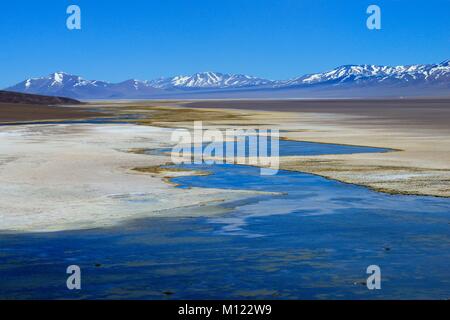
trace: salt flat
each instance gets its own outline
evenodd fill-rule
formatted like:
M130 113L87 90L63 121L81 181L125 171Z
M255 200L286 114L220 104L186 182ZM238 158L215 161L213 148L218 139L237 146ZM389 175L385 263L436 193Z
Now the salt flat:
M170 162L170 158L163 155L148 155L128 152L132 149L158 148L170 142L171 129L135 125L85 124L51 124L47 125L17 126L0 126L0 231L31 231L36 232L94 228L111 226L130 219L161 216L190 216L202 214L207 211L209 215L225 211L215 205L225 201L243 199L256 194L255 192L196 188L180 189L164 182L162 176L140 173L130 169L138 167L158 166Z

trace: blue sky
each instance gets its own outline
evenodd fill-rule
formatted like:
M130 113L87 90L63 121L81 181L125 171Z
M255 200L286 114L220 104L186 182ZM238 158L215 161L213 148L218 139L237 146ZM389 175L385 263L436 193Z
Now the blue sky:
M132 0L124 1L102 0L58 0L12 1L3 1L0 10L1 45L0 50L0 87L8 86L29 77L41 76L59 70L81 75L89 79L120 81L131 78L146 79L205 71L216 71L232 73L244 73L274 79L284 79L308 73L321 71L345 64L391 64L435 63L450 58L450 0L409 1L405 0L307 0ZM82 31L69 31L66 27L66 8L71 4L78 4L82 11ZM382 31L371 31L366 28L366 8L371 4L380 5L382 12Z

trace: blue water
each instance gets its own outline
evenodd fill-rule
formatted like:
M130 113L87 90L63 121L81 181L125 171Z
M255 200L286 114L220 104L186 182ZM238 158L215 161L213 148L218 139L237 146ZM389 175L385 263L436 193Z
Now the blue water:
M174 219L166 218L140 219L115 228L40 234L5 234L0 236L0 298L47 298L99 299L108 298L141 299L212 299L216 298L239 299L383 299L407 298L416 299L450 299L450 278L448 272L450 261L450 199L382 194L365 188L297 172L281 171L275 176L261 176L258 167L228 165L184 165L183 167L210 171L213 175L180 177L173 179L181 188L196 187L253 190L272 193L257 195L247 200L226 204L230 212L214 217ZM281 155L387 151L369 148L292 142L280 142ZM82 267L82 291L67 291L65 268L72 263ZM382 290L370 291L365 285L366 267L373 264L379 265L382 272Z
M300 141L284 140L279 140L278 153L279 156L302 156L315 155L338 154L369 153L381 153L391 151L390 149L347 145L331 144L316 143ZM251 143L249 138L245 136L245 139L240 139L245 147L243 156L256 155L258 154L259 143L255 145ZM234 150L234 154L238 154L237 142L228 142L222 143L220 142L215 144L225 157L226 153L225 150ZM204 152L208 145L208 142L199 146L185 147L186 151L191 153L198 152ZM272 150L272 145L269 139L267 140L266 149L267 151L266 156L277 156L276 152ZM172 148L165 148L158 150L150 150L149 153L154 153L171 152ZM212 156L216 155L213 151Z
M109 117L105 117L93 118L74 120L59 120L51 121L53 120L35 121L14 122L10 123L6 122L4 123L0 123L0 127L3 126L12 126L35 125L42 125L53 124L51 125L60 124L119 124L129 124L131 120L139 119L140 117L136 115L119 115L121 116Z

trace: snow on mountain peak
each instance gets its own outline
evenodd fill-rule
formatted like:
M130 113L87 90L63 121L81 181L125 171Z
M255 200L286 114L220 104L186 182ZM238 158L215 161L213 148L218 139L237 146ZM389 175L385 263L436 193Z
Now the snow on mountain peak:
M150 82L151 85L157 88L167 89L174 88L201 88L205 89L210 88L231 88L248 87L266 84L271 82L268 80L240 74L235 75L209 71L204 72L196 73L188 76L184 75L176 76L168 78L163 78L151 81Z
M69 76L71 76L63 72L56 72L52 74L49 77L53 79L53 81L52 85L62 85L65 77Z
M448 60L438 65L431 64L427 65L388 66L372 65L344 65L326 72L311 74L285 81L278 82L277 87L319 84L332 84L336 85L346 83L354 83L358 84L363 82L380 83L388 81L392 82L395 81L400 82L417 81L421 80L427 82L434 81L450 74L449 62Z
M445 89L449 87L450 79L450 60L446 60L438 64L425 64L390 66L364 64L360 65L344 65L324 72L309 74L288 80L274 81L242 74L231 74L208 71L196 73L191 75L181 75L148 81L132 79L117 83L112 83L95 80L86 80L78 76L62 72L55 72L45 77L28 79L6 90L20 92L75 97L122 97L162 95L176 94L199 91L239 90L253 89L264 90L298 87L306 88L313 86L329 87L346 86L359 86L366 87L407 85L434 86Z

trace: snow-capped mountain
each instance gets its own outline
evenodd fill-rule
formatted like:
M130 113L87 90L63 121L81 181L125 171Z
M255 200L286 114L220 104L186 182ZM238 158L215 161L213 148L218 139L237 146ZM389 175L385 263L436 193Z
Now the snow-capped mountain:
M58 72L50 74L46 77L28 79L6 90L10 91L55 96L62 96L81 99L90 99L125 98L130 96L151 95L162 91L148 84L148 81L141 81L133 79L118 83L111 83L103 81L91 80L86 80L79 76L68 74L64 72Z
M269 80L240 74L232 75L234 74L227 74L215 72L201 72L203 73L198 73L188 76L178 76L154 80L149 82L153 87L162 89L185 88L201 89L222 88L236 88L251 87L271 84L274 82Z
M33 78L28 79L12 87L8 88L8 91L12 91L25 93L60 96L76 97L78 91L83 91L90 92L102 90L106 90L109 85L107 82L94 80L95 81L86 80L78 76L68 74L64 72L56 72L46 76L48 77Z
M399 84L411 82L422 82L422 84L436 82L448 82L450 78L450 72L449 59L439 64L412 65L406 66L397 66L393 67L389 66L365 65L345 65L326 72L306 75L286 81L281 81L276 84L280 87L319 84L332 84L336 85L345 83L360 84L369 83L373 84L392 83Z
M149 81L143 81L134 79L130 79L119 83L113 84L109 83L108 87L111 92L110 97L114 98L117 97L122 97L127 98L125 97L132 96L137 98L140 96L144 96L164 93L164 91L151 85Z
M82 77L60 72L53 73L45 77L28 79L5 90L18 92L67 97L81 99L113 99L126 98L130 99L151 98L222 98L269 97L316 97L325 96L329 97L362 96L398 96L427 95L450 96L450 59L438 64L426 64L402 66L354 65L341 66L329 71L301 76L293 79L274 81L246 75L211 72L198 73L188 76L177 76L147 81L142 81L133 79L118 83L83 79Z

